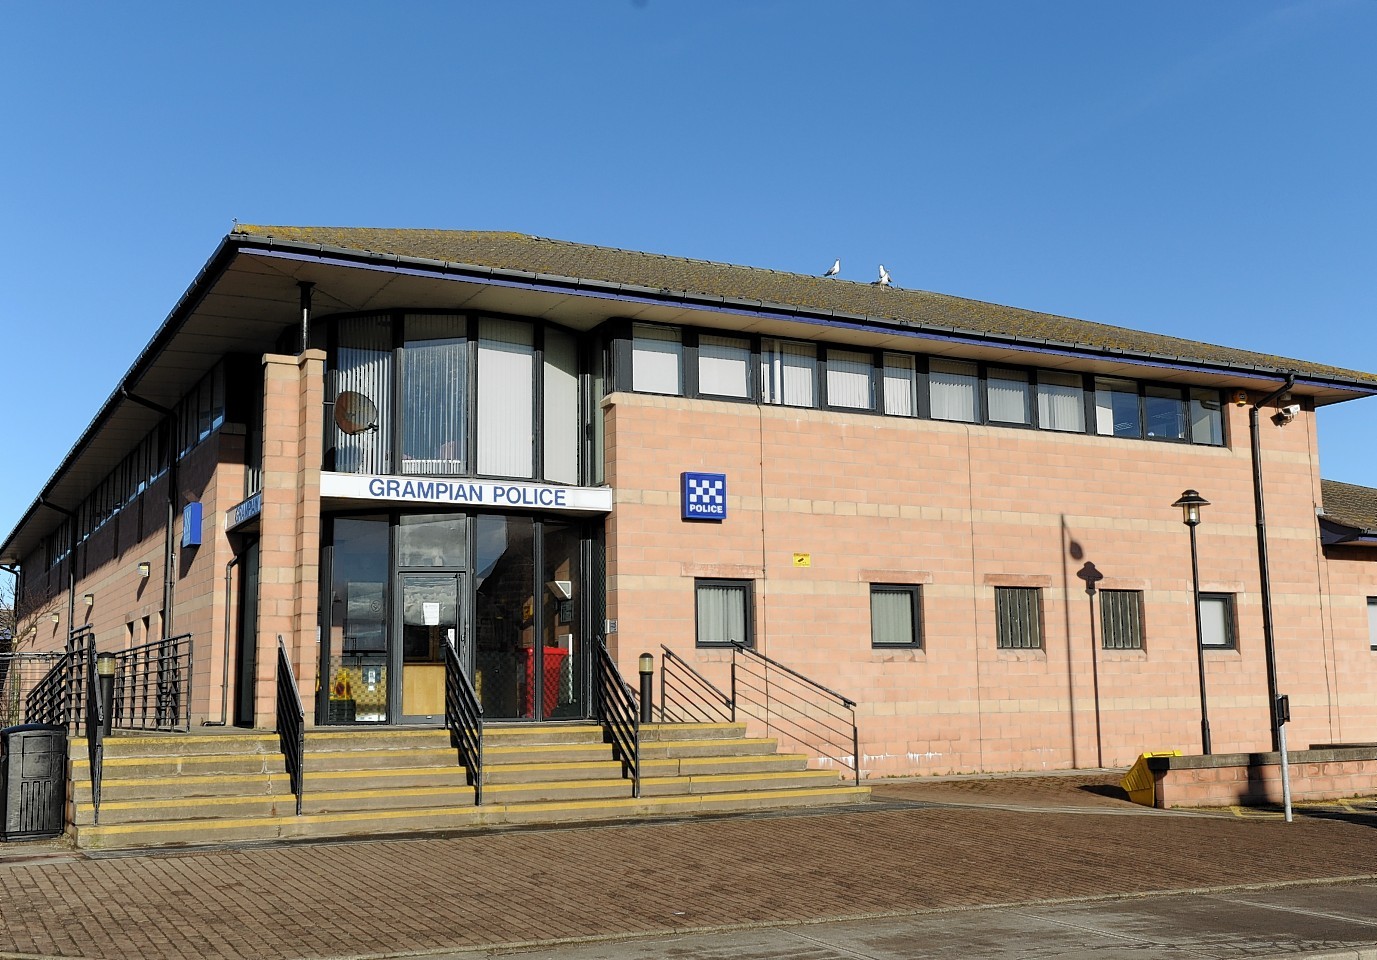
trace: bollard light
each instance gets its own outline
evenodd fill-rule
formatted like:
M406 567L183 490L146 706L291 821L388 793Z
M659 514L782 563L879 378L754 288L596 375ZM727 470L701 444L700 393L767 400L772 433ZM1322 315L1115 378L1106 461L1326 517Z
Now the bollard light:
M100 701L100 718L103 736L108 736L112 733L114 709L114 685L116 669L116 656L109 651L98 654L96 658L96 671L99 683Z
M638 662L640 678L640 722L645 724L653 721L653 685L654 655L648 652L640 654Z

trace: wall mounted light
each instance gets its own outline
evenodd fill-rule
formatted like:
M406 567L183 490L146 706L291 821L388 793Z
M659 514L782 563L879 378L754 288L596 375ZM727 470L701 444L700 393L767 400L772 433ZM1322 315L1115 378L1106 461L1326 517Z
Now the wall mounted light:
M55 625L60 623L60 614L55 612L50 615L50 621Z
M94 602L94 595L91 593L87 593L83 595L83 602L88 608L93 606Z
M138 576L142 579L147 579L151 573L151 566L149 562L139 562L137 568Z

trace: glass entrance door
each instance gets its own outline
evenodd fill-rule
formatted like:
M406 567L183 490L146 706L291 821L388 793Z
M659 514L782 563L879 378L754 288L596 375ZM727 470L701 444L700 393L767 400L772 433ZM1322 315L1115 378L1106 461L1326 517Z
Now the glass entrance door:
M435 722L443 719L445 708L445 645L452 644L459 648L459 617L462 575L458 573L400 574L401 615L400 642L396 645L400 658L402 721Z

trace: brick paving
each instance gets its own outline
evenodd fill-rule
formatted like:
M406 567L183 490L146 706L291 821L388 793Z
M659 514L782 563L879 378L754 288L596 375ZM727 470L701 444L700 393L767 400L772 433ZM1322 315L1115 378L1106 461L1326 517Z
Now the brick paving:
M304 958L451 950L553 940L914 912L929 909L1369 875L1377 858L1377 819L1299 819L1295 822L1152 812L1079 787L1099 783L1093 775L1087 784L1064 778L981 779L978 786L902 783L880 785L880 802L861 809L804 814L520 831L426 839L280 846L46 861L0 860L0 952L94 958L235 957ZM930 806L935 792L981 798L992 806ZM1038 795L1047 800L1043 811L999 808ZM1135 816L1095 815L1116 803Z

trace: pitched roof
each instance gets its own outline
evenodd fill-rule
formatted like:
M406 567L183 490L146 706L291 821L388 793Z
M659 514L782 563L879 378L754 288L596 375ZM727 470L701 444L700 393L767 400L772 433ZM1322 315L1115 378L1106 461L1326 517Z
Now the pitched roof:
M1321 480L1322 498L1325 518L1356 530L1368 533L1377 533L1377 489L1369 487L1329 480Z
M657 290L664 294L776 307L788 310L876 319L938 332L956 332L980 337L1052 345L1064 348L1133 355L1280 374L1293 371L1302 377L1377 387L1377 374L1362 372L930 292L562 241L509 232L236 225L232 237L256 238L307 247L359 252L386 257L502 270Z

